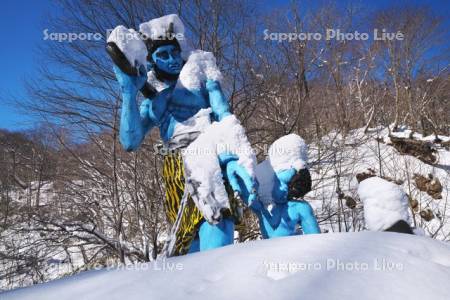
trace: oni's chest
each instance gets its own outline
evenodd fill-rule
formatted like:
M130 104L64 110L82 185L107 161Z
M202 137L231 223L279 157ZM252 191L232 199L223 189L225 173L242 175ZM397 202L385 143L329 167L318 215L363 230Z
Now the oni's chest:
M182 109L184 108L190 110L195 109L199 110L200 109L209 107L209 103L208 96L204 89L192 91L184 88L175 88L172 93L169 102L169 109L174 112L178 109Z

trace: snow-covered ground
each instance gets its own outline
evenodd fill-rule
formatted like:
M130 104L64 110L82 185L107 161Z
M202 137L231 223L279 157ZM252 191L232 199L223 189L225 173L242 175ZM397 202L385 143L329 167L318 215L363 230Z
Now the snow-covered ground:
M364 223L363 206L357 195L358 184L356 174L373 170L377 176L381 175L403 182L400 186L410 197L418 201L418 208L414 215L410 212L412 225L421 228L425 234L440 240L448 241L450 234L450 192L450 151L438 144L432 145L436 150L437 163L430 165L413 156L399 153L390 143L388 128L371 128L365 134L363 129L352 130L345 137L340 133L332 132L322 138L321 143L311 143L309 157L312 164L311 173L313 184L312 192L305 197L313 207L320 220L325 220L319 224L321 229L334 232L339 230L338 224L341 223L340 230L347 231L360 231ZM442 185L442 199L434 199L426 193L419 190L413 181L414 173L426 176L430 174L439 179ZM346 195L354 198L357 205L355 209L350 209L343 204L342 209L343 213L338 217L334 212L339 211L337 192L338 188ZM435 136L424 137L419 134L412 134L410 130L404 129L400 132L391 133L394 136L402 138L412 135L417 140L431 141ZM429 209L434 213L434 219L426 221L420 217L420 212ZM450 137L438 136L444 141L448 141Z
M449 242L450 233L450 192L450 150L440 145L435 145L438 162L432 166L412 156L400 154L389 142L387 129L377 130L372 128L365 135L361 128L350 132L345 138L334 132L326 135L320 143L309 144L309 158L313 180L313 191L306 196L317 214L322 232L359 231L368 225L364 218L363 199L358 199L356 174L373 169L376 174L380 174L403 182L400 186L409 196L419 203L416 211L408 207L409 218L412 225L419 228L417 232L436 239ZM39 232L12 231L16 228L33 229L27 222L16 223L15 228L0 233L0 250L11 254L42 258L35 275L24 272L14 277L2 277L6 270L17 263L12 260L0 261L0 291L34 284L38 282L53 280L72 273L86 266L81 251L76 245L66 244L56 247L48 247ZM430 173L442 183L442 199L435 199L417 188L413 178L415 173L425 176ZM31 184L27 190L16 189L10 195L17 205L26 204L28 200L31 205L35 205L38 182ZM99 186L86 184L81 181L75 181L63 193L69 197L76 191L96 189L99 201L105 201L100 196L107 195L101 181ZM41 205L50 204L58 200L58 192L53 182L44 182L39 191ZM336 191L338 184L343 194L353 197L356 204L355 208L348 207L345 203L345 198L340 208ZM398 137L405 137L413 135L414 139L432 141L434 137L423 137L418 134L412 134L408 129L393 134ZM97 252L101 244L97 244L90 246L85 246L84 251L90 256ZM421 217L420 213L428 209L432 210L434 218L428 221ZM127 241L127 247L141 247L139 240ZM163 231L158 237L161 244L166 235ZM104 234L111 238L112 234L108 227ZM449 137L439 136L442 141L449 141ZM5 249L6 245L14 245L15 248ZM383 142L377 144L377 138ZM260 182L260 186L264 186L265 182ZM106 264L114 263L107 260Z
M357 232L298 236L251 242L229 246L218 249L140 265L135 268L116 270L95 270L51 282L0 294L0 299L5 300L19 299L23 300L88 299L240 299L423 299L450 299L450 245L430 238L396 233L372 232Z

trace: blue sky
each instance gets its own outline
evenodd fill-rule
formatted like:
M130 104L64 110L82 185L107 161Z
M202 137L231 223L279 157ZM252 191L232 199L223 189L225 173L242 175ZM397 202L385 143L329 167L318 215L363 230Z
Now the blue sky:
M32 125L32 120L18 113L15 108L3 102L11 95L22 97L25 95L23 85L23 79L27 76L32 76L38 65L34 54L34 50L39 43L43 42L43 22L45 14L51 9L51 1L47 0L30 0L26 1L20 0L7 0L1 2L0 15L0 35L2 38L0 49L0 97L1 104L0 111L0 128L6 128L12 130L16 128L24 128Z
M33 76L36 72L38 64L34 49L41 43L43 43L43 35L45 15L52 12L53 6L51 0L2 0L0 6L0 35L2 39L0 51L0 128L5 128L11 130L27 128L33 126L33 119L18 113L14 107L6 104L5 100L9 99L11 95L18 97L24 97L25 93L23 85L23 79L28 76ZM450 26L450 0L411 0L410 2L425 4L430 6L437 12L446 16ZM274 1L264 0L263 5L269 10L273 7L290 4L290 0L282 0ZM367 0L362 2L374 7L381 7L386 6L393 2L389 0ZM318 2L309 0L307 3L313 5ZM343 0L339 3L346 2Z

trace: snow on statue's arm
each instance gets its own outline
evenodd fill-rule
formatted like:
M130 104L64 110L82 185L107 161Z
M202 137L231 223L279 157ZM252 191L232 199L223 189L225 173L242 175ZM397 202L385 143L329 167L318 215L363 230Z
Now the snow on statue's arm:
M245 130L236 117L231 113L229 104L221 88L220 83L222 79L222 75L216 64L216 59L212 53L199 50L192 52L189 59L193 67L192 73L195 73L204 82L208 96L209 104L215 121L210 128L214 133L213 139L217 140L216 144L218 159L221 167L225 170L224 174L235 193L244 198L247 205L256 199L256 182L254 170L256 163L256 158L245 133Z
M220 82L223 77L220 70L216 64L216 60L214 56L211 52L197 51L192 55L193 60L197 62L205 77L206 81L205 85L208 95L209 102L215 121L221 121L225 117L231 115L229 103L223 92L221 88Z

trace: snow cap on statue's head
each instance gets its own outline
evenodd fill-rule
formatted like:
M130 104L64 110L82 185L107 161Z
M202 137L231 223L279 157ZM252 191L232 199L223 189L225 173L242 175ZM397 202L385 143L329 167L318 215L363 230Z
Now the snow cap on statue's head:
M174 14L170 14L162 17L153 19L147 22L140 24L139 29L140 33L142 34L147 46L149 53L149 57L159 46L166 45L174 45L180 48L182 57L186 60L189 52L185 36L185 27L178 15Z
M272 167L275 172L286 170L293 168L298 171L307 168L308 155L307 152L307 146L304 140L299 136L295 134L289 134L278 139L270 146L269 151L269 160Z
M371 177L362 181L361 181L358 187L358 194L363 203L365 223L367 228L372 231L382 231L388 228L398 221L403 220L409 223L409 218L408 207L409 209L408 197L401 187L393 183L378 177Z

